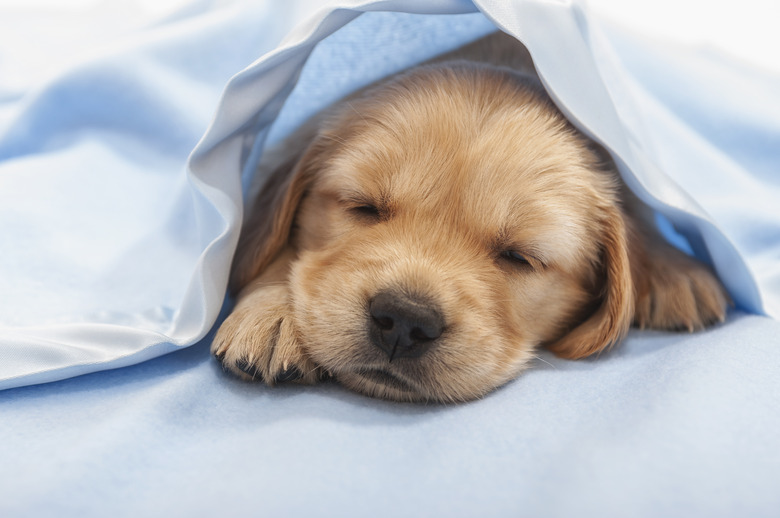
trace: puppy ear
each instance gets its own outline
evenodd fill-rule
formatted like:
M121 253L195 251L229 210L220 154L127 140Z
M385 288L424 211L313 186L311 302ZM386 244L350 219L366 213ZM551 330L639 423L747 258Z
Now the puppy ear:
M244 222L231 269L229 287L231 294L236 294L261 273L283 249L288 242L298 206L314 177L318 151L318 147L313 143L301 156L297 154L287 159L271 173L255 200L250 212Z
M634 231L619 208L611 207L608 211L603 223L602 249L603 293L596 310L584 321L559 340L549 345L549 349L560 357L568 359L579 359L609 348L624 337L633 320L635 299L632 270L632 261L637 258L637 251L629 250L629 243L637 242L630 236Z

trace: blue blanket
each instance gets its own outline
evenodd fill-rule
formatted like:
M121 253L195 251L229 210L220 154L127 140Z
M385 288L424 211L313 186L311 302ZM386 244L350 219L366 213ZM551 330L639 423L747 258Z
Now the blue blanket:
M780 506L775 485L780 476L780 381L780 323L761 315L780 317L780 186L775 178L780 160L780 79L719 57L679 48L658 47L598 22L581 5L536 1L350 1L351 9L320 11L276 46L286 29L264 2L207 10L148 29L129 45L75 67L3 106L0 128L0 389L0 484L0 516L286 513L344 516L450 515L751 516L772 516ZM713 264L738 305L725 324L694 336L633 331L624 346L595 360L569 363L544 354L534 370L481 401L455 407L425 407L383 403L347 393L336 386L267 388L226 379L208 355L209 331L219 322L230 258L236 242L246 187L265 146L283 137L310 114L353 89L498 28L524 41L551 95L576 125L609 148L631 188L657 211L670 239Z

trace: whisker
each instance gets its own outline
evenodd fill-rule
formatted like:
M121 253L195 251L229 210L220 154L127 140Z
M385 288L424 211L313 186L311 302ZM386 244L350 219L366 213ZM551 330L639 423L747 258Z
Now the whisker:
M533 358L540 361L557 370L557 366L556 366L548 361L537 355L532 355Z
M363 114L358 111L351 102L347 101L345 101L349 108L357 114L363 121L364 122L368 124L368 122L364 116L363 115Z
M345 145L347 144L346 140L338 136L334 135L322 134L320 137L327 140L331 140L335 142L340 144Z

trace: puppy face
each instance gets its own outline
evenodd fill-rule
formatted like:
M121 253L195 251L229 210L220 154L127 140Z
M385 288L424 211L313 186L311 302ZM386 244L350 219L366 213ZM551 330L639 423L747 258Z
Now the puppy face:
M585 139L575 132L535 86L510 71L472 64L423 67L386 83L343 105L322 128L297 165L276 206L276 229L297 253L289 274L290 303L299 341L314 363L334 374L341 383L361 393L394 399L454 401L476 398L514 377L530 360L537 345L552 345L572 357L582 356L619 338L630 321L628 264L623 225L612 176L601 170ZM283 230L294 220L289 236Z

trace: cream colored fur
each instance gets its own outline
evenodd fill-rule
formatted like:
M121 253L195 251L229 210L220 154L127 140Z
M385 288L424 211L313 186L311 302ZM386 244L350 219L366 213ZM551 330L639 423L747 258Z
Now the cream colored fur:
M293 378L311 384L327 373L349 388L373 396L403 400L461 401L477 398L519 375L542 346L562 357L576 359L597 353L622 340L631 324L661 329L698 329L724 318L728 297L710 269L666 244L643 214L646 209L625 189L608 155L572 127L540 88L524 48L511 38L498 33L448 55L378 83L336 105L307 124L274 156L274 173L248 215L234 263L230 286L237 295L236 307L219 330L211 349L227 369L243 378L273 383ZM377 293L389 290L432 303L445 321L441 337L420 357L390 358L371 342L369 305ZM526 259L514 260L509 251Z

